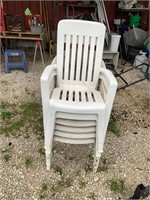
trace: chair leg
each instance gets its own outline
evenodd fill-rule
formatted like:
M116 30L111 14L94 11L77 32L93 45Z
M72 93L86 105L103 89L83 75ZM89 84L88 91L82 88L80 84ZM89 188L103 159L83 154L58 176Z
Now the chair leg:
M103 151L103 146L105 138L106 131L106 127L105 123L107 123L104 121L107 121L103 118L101 117L106 115L104 114L106 113L102 114L101 112L100 118L99 116L100 120L99 119L97 120L96 135L96 139L94 152L94 156L93 171L96 172L99 164L99 160L101 156L101 154Z
M45 149L46 161L46 169L49 170L50 170L51 162L51 151L47 149Z
M44 133L45 139L45 148L46 162L46 166L47 170L50 170L51 162L52 153L53 137L54 133L55 119L55 112L51 111L51 109L50 109L47 116L46 115L46 119L43 120L46 120L46 124L44 132L46 133Z
M97 154L96 146L97 146L95 143L94 153L94 157L93 166L93 172L96 173L98 168L99 162L101 155L100 153L98 157Z

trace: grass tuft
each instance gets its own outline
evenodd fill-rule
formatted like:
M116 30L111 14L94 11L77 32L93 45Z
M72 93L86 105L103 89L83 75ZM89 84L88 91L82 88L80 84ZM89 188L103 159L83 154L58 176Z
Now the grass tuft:
M112 133L118 137L120 136L120 131L118 127L117 128L117 123L115 119L110 119L108 126L108 130L112 132Z
M11 155L7 153L6 152L3 156L4 161L7 162L10 160L11 156Z
M88 197L89 199L96 200L96 196L97 197L94 193L95 192L91 192Z
M25 160L25 165L27 169L31 167L33 162L33 158L31 157L27 157Z
M3 121L1 129L1 134L5 134L3 135L8 136L12 135L16 137L17 136L22 135L19 133L23 132L20 130L24 129L26 134L24 136L25 138L29 138L30 136L30 134L29 134L31 131L35 133L36 134L38 139L43 139L44 137L43 130L43 126L42 109L40 104L38 103L33 102L29 102L27 103L13 104L9 104L1 103L0 107L1 115Z
M61 177L63 175L63 171L61 167L58 165L57 164L54 168L54 172L59 174Z
M41 199L43 199L47 197L48 186L47 183L42 183L42 184L39 197Z
M111 192L112 190L114 193L118 193L123 194L125 191L126 190L125 185L125 181L122 179L116 179L118 180L110 179L112 180L108 180L108 182L110 185Z

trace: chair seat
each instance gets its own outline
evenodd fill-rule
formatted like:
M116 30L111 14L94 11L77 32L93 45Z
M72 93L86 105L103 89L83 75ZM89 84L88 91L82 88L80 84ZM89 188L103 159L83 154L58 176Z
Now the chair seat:
M82 110L86 109L86 107L93 109L93 107L99 108L101 109L105 109L105 104L100 92L96 91L96 90L82 89L82 87L81 86L81 90L77 89L76 90L72 87L71 87L68 89L59 87L54 89L52 95L50 99L50 103L51 103L54 105L56 105L60 103L61 101L61 106L63 109L63 106L68 108L69 110L69 107L73 108L75 111L75 109L80 110L78 109Z

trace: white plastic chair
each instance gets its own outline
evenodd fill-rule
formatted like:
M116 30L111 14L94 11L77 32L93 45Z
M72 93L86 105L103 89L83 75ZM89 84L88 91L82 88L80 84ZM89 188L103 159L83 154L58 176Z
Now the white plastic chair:
M51 65L46 67L41 77L41 88L43 111L44 129L45 143L46 161L47 169L50 170L52 150L53 140L73 144L82 144L93 143L95 144L93 170L96 171L98 166L100 156L103 151L103 146L112 107L117 87L117 84L116 80L111 72L105 68L104 62L102 60L105 32L105 27L102 23L79 20L61 20L58 25L57 46L57 58L55 58Z

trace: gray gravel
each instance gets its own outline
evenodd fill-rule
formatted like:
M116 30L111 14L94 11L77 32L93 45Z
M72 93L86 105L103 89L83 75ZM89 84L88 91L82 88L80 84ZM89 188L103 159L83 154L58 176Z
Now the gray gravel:
M0 138L0 200L37 200L41 199L50 200L88 200L92 199L101 200L126 200L132 196L137 185L143 183L145 186L150 185L150 162L149 109L149 96L150 83L146 80L125 90L118 91L113 108L112 115L117 121L117 125L120 130L120 136L118 137L110 131L107 132L103 153L100 162L100 166L103 166L105 160L105 166L107 166L107 171L101 171L94 174L91 170L92 164L93 145L72 145L55 142L53 150L52 167L50 171L46 171L45 159L45 155L39 153L39 149L43 148L44 139L37 139L36 134L31 133L29 138L25 138L26 130L21 130L19 137L11 136L7 137L1 133ZM17 70L12 70L10 74L4 74L4 63L2 57L2 71L0 75L1 83L1 93L0 98L1 102L10 103L30 102L34 101L41 104L41 99L39 79L43 70L41 62L37 60L34 73L32 71L32 63L30 59L28 63L29 71L26 75L23 71ZM125 190L123 194L119 193L114 193L111 188L109 180L123 180L125 184ZM130 81L143 75L140 70L136 70L124 76ZM3 152L9 148L10 160L7 162L5 161ZM28 157L33 162L27 169L25 162ZM50 58L47 57L46 65L50 63ZM123 84L118 78L119 84ZM120 63L119 67L122 67ZM58 171L58 166L60 167Z

